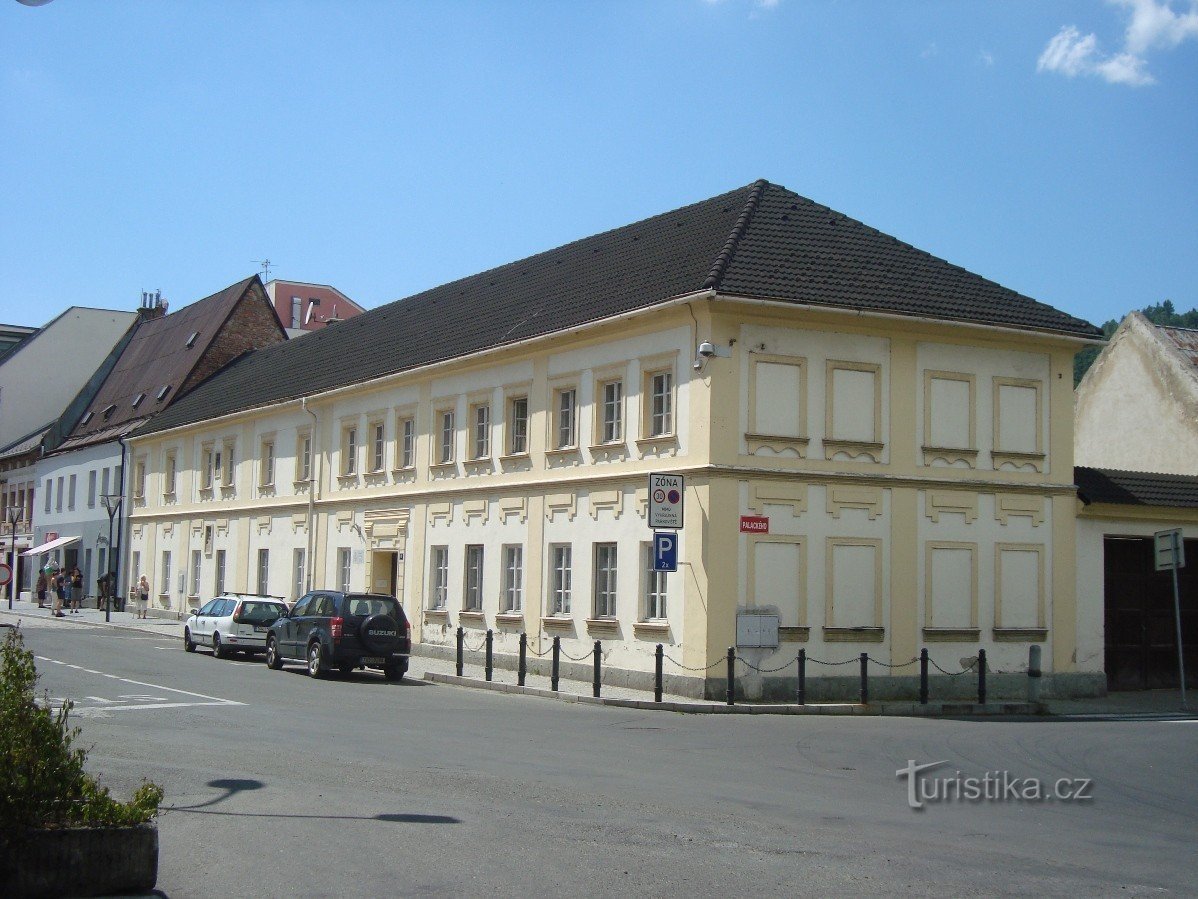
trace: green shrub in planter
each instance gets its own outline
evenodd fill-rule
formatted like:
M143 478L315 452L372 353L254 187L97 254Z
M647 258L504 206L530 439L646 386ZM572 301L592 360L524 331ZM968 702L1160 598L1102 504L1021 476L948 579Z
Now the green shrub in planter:
M50 828L127 826L146 823L156 815L164 794L160 786L144 781L127 804L112 798L108 791L83 770L87 751L74 745L79 730L68 727L69 702L55 713L46 704L38 705L35 693L37 677L33 654L25 648L19 631L11 629L0 648L0 855L33 831Z

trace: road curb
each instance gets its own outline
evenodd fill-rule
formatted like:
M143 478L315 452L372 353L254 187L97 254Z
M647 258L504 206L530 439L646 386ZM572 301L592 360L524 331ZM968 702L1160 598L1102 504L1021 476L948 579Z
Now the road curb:
M738 703L734 705L718 702L636 700L611 697L596 697L545 689L426 671L422 678L429 682L556 700L562 702L675 712L685 714L800 715L936 717L1027 717L1041 714L1039 707L1028 703L989 703L982 705L976 703L948 702L922 704L911 702L892 702L864 705L848 703L809 704L805 705L778 703Z

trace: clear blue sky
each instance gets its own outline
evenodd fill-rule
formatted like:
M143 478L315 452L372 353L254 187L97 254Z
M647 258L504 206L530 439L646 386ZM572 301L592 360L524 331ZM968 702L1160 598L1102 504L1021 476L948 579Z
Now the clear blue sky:
M37 8L0 0L0 121L5 159L0 171L0 321L39 326L69 304L134 308L143 289L161 289L176 309L258 270L253 260L272 259L275 277L331 283L369 307L766 177L963 267L1097 323L1169 297L1180 309L1198 305L1198 10L1189 0L1096 2L799 2L795 0L667 0L639 2L181 2L57 0Z

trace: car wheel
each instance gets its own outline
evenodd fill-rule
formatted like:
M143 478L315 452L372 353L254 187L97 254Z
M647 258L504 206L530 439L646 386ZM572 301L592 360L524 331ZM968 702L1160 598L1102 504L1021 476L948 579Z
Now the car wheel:
M406 667L401 665L389 665L384 668L384 676L387 681L394 682L401 682L406 672Z
M192 640L190 630L186 627L183 638L185 651L190 653L196 651L196 643Z
M319 641L315 641L308 647L308 672L311 677L316 678L320 678L324 676L327 670L323 658L323 650Z
M221 641L219 632L214 632L212 639L212 645L213 657L217 659L222 659L226 658L227 653Z
M283 666L283 660L278 651L277 642L273 636L267 639L265 660L268 667L273 670L280 670Z

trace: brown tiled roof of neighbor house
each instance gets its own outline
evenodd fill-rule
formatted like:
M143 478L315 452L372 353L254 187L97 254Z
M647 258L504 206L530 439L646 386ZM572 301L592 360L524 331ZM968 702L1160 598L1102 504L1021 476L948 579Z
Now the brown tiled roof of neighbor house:
M1172 474L1075 467L1074 476L1080 498L1088 505L1095 503L1119 505L1182 508L1198 508L1198 477Z
M1174 345L1191 366L1198 368L1198 330L1177 327L1163 326L1156 326L1159 333Z
M98 391L57 451L63 451L115 439L133 432L144 421L168 407L194 385L194 374L241 302L258 303L278 323L259 278L254 275L172 313L141 321ZM283 341L286 337L279 324L277 340Z
M1101 338L1096 327L950 264L774 184L760 180L737 190L437 287L368 312L290 344L269 347L245 356L153 420L143 431L149 433L304 396L572 328L709 289L724 295L995 325L1080 338Z

